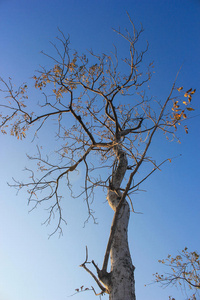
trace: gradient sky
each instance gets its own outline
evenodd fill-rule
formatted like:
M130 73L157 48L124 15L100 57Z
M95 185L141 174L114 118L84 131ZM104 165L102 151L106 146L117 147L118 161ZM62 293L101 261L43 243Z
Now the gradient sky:
M200 0L194 0L126 0L56 0L0 0L0 76L6 79L10 76L17 85L30 79L39 65L47 64L46 58L40 54L41 50L51 53L52 49L50 43L58 34L57 26L66 34L70 35L73 48L83 52L88 48L98 52L107 52L112 50L112 43L117 39L111 28L128 27L127 10L138 27L141 22L145 30L143 37L144 41L148 40L150 45L147 60L154 61L155 73L151 83L151 94L164 101L168 95L179 68L183 65L178 81L185 89L196 88L198 93L193 97L194 117L188 120L189 133L187 136L181 129L179 133L181 144L167 142L164 138L158 139L153 143L151 151L157 158L158 163L167 157L178 156L173 162L164 165L161 172L156 173L140 187L146 191L134 195L135 210L144 214L132 214L129 229L129 239L133 262L136 267L136 292L137 300L167 300L169 295L173 295L177 300L185 300L185 295L175 289L163 289L156 285L148 285L153 280L152 273L165 270L156 262L169 254L175 254L186 246L192 251L200 251L199 229L200 225L199 173L200 165L199 155L200 151L199 129L200 121L199 87L200 71ZM78 266L85 260L85 244L89 250L89 257L101 266L108 237L113 214L106 205L104 195L96 195L94 206L99 225L93 225L91 221L84 229L83 224L87 216L86 206L81 199L72 201L67 196L66 203L66 217L68 224L64 230L64 236L60 238L56 235L48 239L48 234L53 231L53 224L48 227L41 226L46 214L41 208L30 213L26 203L27 195L23 192L16 196L16 191L6 186L12 177L23 179L27 175L21 170L29 165L25 153L34 153L35 144L31 143L32 135L21 142L7 135L0 135L0 290L0 300L65 300L74 293L75 288L82 286L89 287L95 284L88 274ZM48 152L52 153L52 140L45 135L42 141L38 140L37 143L43 143ZM71 299L95 299L93 292L75 294ZM74 185L78 184L78 180L73 177ZM119 44L122 51L125 45Z

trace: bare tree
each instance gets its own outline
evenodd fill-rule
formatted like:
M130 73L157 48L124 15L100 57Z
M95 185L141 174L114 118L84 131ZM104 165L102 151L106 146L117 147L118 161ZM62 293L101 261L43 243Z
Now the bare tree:
M154 275L156 278L155 282L161 283L162 286L168 286L172 285L182 288L186 293L188 289L193 292L192 296L187 298L190 300L197 300L196 296L200 289L200 264L199 255L196 251L190 252L188 251L187 247L181 251L177 256L173 258L170 254L166 259L159 260L159 262L170 268L170 272L163 275L156 273ZM173 297L172 299L176 300Z
M100 294L109 293L109 299L135 299L134 268L129 250L127 235L130 211L134 211L131 196L147 178L159 168L166 160L156 164L155 158L149 156L148 152L155 134L161 131L168 138L176 139L177 126L186 118L186 111L193 110L190 103L195 90L189 89L184 95L182 87L177 88L175 80L168 95L164 101L157 101L147 96L145 90L152 74L152 62L145 69L142 65L144 56L148 49L148 43L144 50L138 52L137 43L143 31L142 27L138 32L130 18L131 30L114 30L127 46L128 57L123 58L119 57L116 47L110 55L104 54L96 54L91 51L86 55L70 49L70 42L61 31L57 46L53 44L57 55L53 56L44 53L55 65L50 69L42 68L37 75L33 77L35 81L35 88L42 92L43 102L39 104L39 109L31 113L27 93L27 85L24 84L15 92L11 79L7 82L1 78L2 87L1 91L5 93L5 101L1 105L3 112L1 116L1 131L4 133L8 131L19 139L25 137L28 130L35 124L35 135L47 124L57 117L57 128L56 137L60 147L56 152L57 156L53 161L43 156L38 146L38 155L34 157L29 156L30 160L36 160L38 167L38 172L30 170L29 182L20 182L15 180L13 186L20 190L25 187L29 194L29 203L33 203L33 208L41 204L48 205L49 213L46 223L50 223L54 216L58 217L57 227L53 233L58 232L62 233L62 225L65 219L62 213L62 195L60 191L61 182L66 183L72 197L82 196L86 201L88 212L88 219L92 218L95 223L95 217L90 204L95 195L93 190L100 188L107 191L107 204L115 212L101 270L93 260L92 262L97 272L96 276L88 267L88 255L86 249L86 260L81 266L90 273L100 288ZM70 180L70 172L75 172L80 168L84 169L83 187L78 196ZM148 163L149 167L145 168L146 173L142 178L138 175L140 168ZM107 270L110 256L111 269ZM184 131L188 132L186 124Z

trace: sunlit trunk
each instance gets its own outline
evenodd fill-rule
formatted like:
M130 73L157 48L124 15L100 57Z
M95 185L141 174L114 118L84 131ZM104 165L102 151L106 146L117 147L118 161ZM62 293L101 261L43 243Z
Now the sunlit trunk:
M111 260L111 278L112 288L111 293L109 299L112 300L135 300L135 290L134 271L134 267L132 263L131 257L128 244L128 239L127 235L130 212L129 206L127 202L122 206L117 223L117 227L115 232L114 239L112 244L110 256Z
M134 268L132 262L128 244L128 227L130 212L129 204L125 201L120 210L119 215L117 221L116 228L111 248L110 256L111 264L111 287L109 297L110 300L135 300L135 291ZM110 188L108 191L107 199L110 206L115 211L120 199L121 194L119 190L122 181L124 177L125 173L127 169L127 159L125 154L119 146L116 150L116 155L118 162L117 167L113 174Z

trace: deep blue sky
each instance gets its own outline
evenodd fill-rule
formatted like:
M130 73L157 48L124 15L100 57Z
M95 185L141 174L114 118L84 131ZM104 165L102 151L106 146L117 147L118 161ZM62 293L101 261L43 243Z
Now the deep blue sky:
M200 0L153 1L145 0L126 1L102 0L60 0L56 1L0 0L0 76L5 78L12 77L16 85L29 80L39 65L49 64L47 60L39 51L53 53L49 41L53 41L58 33L57 27L71 37L72 47L82 52L91 48L98 53L112 51L112 44L116 42L122 52L126 46L117 40L111 28L128 27L127 10L138 27L142 22L144 29L143 42L148 40L150 45L146 60L154 61L155 69L150 92L160 100L165 100L178 70L183 65L178 81L185 89L196 88L197 92L192 104L195 108L194 118L188 119L189 135L180 130L181 144L167 142L163 139L157 140L152 146L152 153L158 158L158 162L165 158L182 154L182 156L163 166L162 171L152 176L143 186L146 191L134 196L135 211L143 211L142 215L131 215L129 234L130 247L136 270L136 290L137 300L167 300L169 295L175 296L176 300L186 299L180 291L164 289L154 285L144 286L152 281L152 274L162 269L157 260L166 257L168 253L175 254L187 245L189 249L200 251L199 228L200 224L199 173L200 163L199 159L200 145L199 137L200 113L199 97L200 61L199 51L200 47ZM109 233L109 228L113 214L105 204L105 198L96 196L95 203L99 226L89 224L83 229L86 212L85 206L81 199L74 202L68 198L66 216L68 224L64 231L64 237L59 239L55 235L48 241L48 235L53 229L39 226L45 217L45 213L41 208L29 215L26 203L26 194L22 193L17 196L6 184L12 177L26 178L22 168L29 165L24 153L34 153L34 145L29 137L23 141L18 141L11 137L0 135L0 177L0 300L63 300L74 293L74 289L82 285L87 286L95 285L90 276L77 266L85 260L85 244L89 249L89 256L101 265ZM76 295L71 299L94 299L94 295L90 292ZM52 152L50 139L44 138L47 152ZM38 101L34 97L32 101Z

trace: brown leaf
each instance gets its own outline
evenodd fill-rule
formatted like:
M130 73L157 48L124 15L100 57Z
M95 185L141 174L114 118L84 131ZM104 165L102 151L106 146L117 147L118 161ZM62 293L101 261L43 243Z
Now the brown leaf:
M176 89L179 91L181 91L183 89L183 85L182 87Z
M192 88L191 88L187 91L186 92L187 94L191 92L192 90Z

